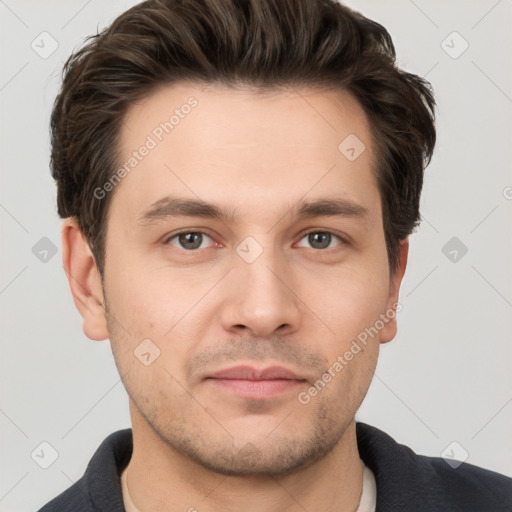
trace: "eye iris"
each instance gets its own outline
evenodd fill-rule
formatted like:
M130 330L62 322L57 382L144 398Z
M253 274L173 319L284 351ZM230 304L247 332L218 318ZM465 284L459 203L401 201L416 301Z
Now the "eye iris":
M308 235L308 241L313 247L321 249L326 248L330 245L331 239L331 233L315 232ZM320 247L314 245L319 243Z
M179 242L183 248L188 249L196 249L201 246L202 238L202 233L183 233L179 235Z

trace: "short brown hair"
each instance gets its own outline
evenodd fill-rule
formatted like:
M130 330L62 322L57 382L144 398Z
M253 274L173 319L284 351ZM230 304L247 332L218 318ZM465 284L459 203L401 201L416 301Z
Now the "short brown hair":
M242 84L269 89L291 86L311 86L337 88L351 92L361 104L370 120L378 160L377 179L382 202L383 222L390 272L399 264L399 245L417 226L420 218L419 205L425 167L430 161L435 143L435 102L430 84L420 77L400 69L396 65L394 44L385 28L334 0L147 0L127 10L103 31L87 38L83 47L71 55L64 66L62 87L55 101L51 119L51 170L57 185L58 214L62 217L75 216L91 247L99 270L103 276L105 256L106 215L112 192L103 199L95 197L94 190L109 180L119 165L118 146L121 122L130 104L148 95L159 86L182 81L225 84L231 86Z

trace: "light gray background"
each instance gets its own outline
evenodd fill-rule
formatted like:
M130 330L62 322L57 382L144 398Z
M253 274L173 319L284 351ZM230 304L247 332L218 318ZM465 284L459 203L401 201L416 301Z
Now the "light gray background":
M452 1L400 0L351 0L349 5L383 24L393 36L401 65L433 82L438 102L438 144L434 159L427 171L422 206L424 221L412 238L409 265L402 287L398 337L382 348L376 374L357 419L377 426L421 454L461 458L468 452L468 462L512 476L512 350L510 340L512 301L511 243L512 223L512 143L511 0ZM34 511L80 478L95 449L110 432L130 426L126 395L112 357L109 342L92 342L85 337L61 264L60 221L56 213L54 184L49 173L49 146L48 129L50 110L60 82L60 71L71 50L136 2L88 0L56 1L0 0L2 68L0 78L1 123L2 129L0 208L1 238L0 312L2 319L0 421L1 443L0 511ZM60 454L48 469L42 469L30 455L45 440ZM44 60L31 47L32 41L40 42L44 30L58 42L57 50ZM43 263L31 250L43 236L54 242L58 252ZM441 250L455 236L469 249L453 263ZM451 34L456 31L470 44L467 50L455 59L465 41Z

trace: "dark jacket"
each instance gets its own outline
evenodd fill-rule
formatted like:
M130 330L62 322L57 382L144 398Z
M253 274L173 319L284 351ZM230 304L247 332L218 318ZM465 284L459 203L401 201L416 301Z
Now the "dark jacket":
M465 463L454 469L442 458L417 455L408 447L397 443L393 438L376 428L358 421L356 427L359 454L363 461L374 472L377 488L377 503L376 512L512 512L512 478ZM42 508L39 512L124 512L120 479L120 474L130 461L133 445L131 428L111 433L102 443L90 461L82 478Z

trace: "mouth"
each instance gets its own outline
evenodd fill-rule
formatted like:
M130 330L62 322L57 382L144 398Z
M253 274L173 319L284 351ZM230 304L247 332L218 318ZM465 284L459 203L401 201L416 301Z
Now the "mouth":
M250 366L238 366L218 371L206 377L205 381L217 389L225 392L232 393L244 398L259 399L266 399L278 396L294 390L303 385L308 381L287 368L277 366L273 366L261 369Z

